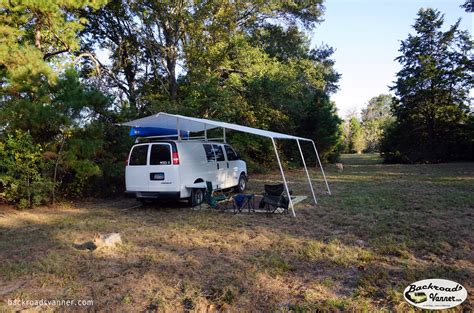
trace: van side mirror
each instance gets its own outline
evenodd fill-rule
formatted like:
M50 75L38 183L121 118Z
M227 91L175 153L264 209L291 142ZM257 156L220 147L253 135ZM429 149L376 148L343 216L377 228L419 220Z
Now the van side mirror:
M241 157L240 153L236 151L236 155L238 161L239 159L240 161Z

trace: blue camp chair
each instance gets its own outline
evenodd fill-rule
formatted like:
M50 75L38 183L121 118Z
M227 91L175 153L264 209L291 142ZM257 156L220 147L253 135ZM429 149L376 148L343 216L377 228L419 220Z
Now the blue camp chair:
M251 213L251 211L255 212L254 203L253 205L254 199L255 194L238 194L233 196L233 201L234 199L233 205L234 215L238 212L242 212L243 209L247 208L249 213Z

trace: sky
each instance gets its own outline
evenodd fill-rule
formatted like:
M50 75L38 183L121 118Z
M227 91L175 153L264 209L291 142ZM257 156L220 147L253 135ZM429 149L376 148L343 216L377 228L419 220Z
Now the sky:
M323 43L335 48L335 68L342 76L340 83L340 90L331 97L336 103L339 115L343 117L353 112L359 112L371 98L382 93L390 93L389 87L395 79L395 75L400 69L398 62L393 60L399 55L400 42L415 32L412 27L419 9L430 7L440 10L445 16L445 27L454 24L458 18L462 19L460 29L473 33L473 13L466 13L460 6L465 0L434 0L430 1L416 0L325 0L326 9L324 17L325 21L310 33L312 47L318 46Z

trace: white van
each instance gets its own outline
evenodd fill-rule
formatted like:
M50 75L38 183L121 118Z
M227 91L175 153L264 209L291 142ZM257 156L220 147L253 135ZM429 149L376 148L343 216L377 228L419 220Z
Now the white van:
M202 202L207 180L211 181L214 189L235 188L238 192L242 192L246 189L247 177L247 170L245 161L241 160L239 154L229 145L224 143L205 141L169 140L159 140L161 141L135 144L131 149L126 164L125 176L126 180L126 192L135 195L138 200L168 198L183 199L187 198L192 205L196 205Z

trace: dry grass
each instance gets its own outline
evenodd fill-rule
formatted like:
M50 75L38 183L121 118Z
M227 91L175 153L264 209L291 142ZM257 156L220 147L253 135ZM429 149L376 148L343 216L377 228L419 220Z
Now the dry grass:
M382 310L403 312L413 309L403 301L402 292L406 285L416 280L427 278L445 278L460 282L468 289L470 297L461 308L469 312L473 307L474 244L473 231L474 185L474 163L460 163L429 165L382 165L373 155L344 156L344 172L339 174L333 165L327 168L333 196L325 195L319 173L313 171L320 203L316 208L308 200L298 205L296 218L281 215L245 214L235 215L211 211L194 211L177 204L151 205L143 208L123 210L134 205L135 200L93 201L22 211L0 206L0 311L14 309L6 305L7 299L94 299L94 310L128 311L212 311L216 310L243 311L378 311ZM92 252L74 249L74 244L90 240L95 232L120 232L125 242L119 249ZM303 171L294 171L289 174L290 185L295 194L309 194ZM264 182L280 181L279 173L251 176L250 191L260 191Z

